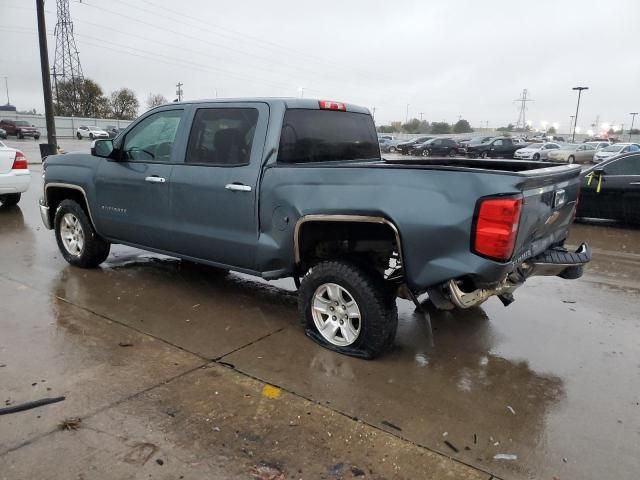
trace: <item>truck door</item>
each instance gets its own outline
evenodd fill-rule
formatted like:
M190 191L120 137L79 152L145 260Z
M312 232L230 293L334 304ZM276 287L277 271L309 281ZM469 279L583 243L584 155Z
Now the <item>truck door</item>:
M251 270L254 266L258 235L257 216L257 188L269 114L268 105L263 103L213 103L200 105L193 111L187 146L183 162L175 166L171 176L171 196L170 205L173 228L174 251L178 253Z
M97 204L96 215L99 228L107 237L151 248L168 249L171 243L170 231L169 194L170 186L169 181L173 164L179 159L176 155L175 149L184 113L183 108L173 108L154 113L142 118L126 135L119 144L120 159L102 159L96 175L96 196Z
M616 211L618 219L631 223L640 223L640 154L623 157L608 164L604 168L604 175L600 194L605 193L604 201L608 207Z

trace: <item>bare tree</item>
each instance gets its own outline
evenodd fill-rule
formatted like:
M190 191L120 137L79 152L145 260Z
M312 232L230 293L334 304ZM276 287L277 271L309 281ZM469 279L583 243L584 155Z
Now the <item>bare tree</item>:
M148 110L149 109L154 108L154 107L169 103L169 102L166 97L165 98L162 94L156 93L150 93L147 98L146 102Z

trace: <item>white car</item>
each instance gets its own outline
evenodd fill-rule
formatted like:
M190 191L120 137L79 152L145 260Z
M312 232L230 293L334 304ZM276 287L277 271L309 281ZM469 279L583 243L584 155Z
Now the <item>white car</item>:
M100 138L110 138L108 133L104 130L96 126L81 126L77 129L76 134L77 138L80 139L87 137L92 140Z
M592 145L596 150L600 150L607 147L612 145L610 142L606 141L587 141L589 142L585 142L585 144Z
M534 143L527 146L523 148L517 150L514 154L514 159L524 159L537 161L542 160L547 160L549 151L553 150L557 150L561 148L560 144L554 143L547 142L549 143Z
M0 205L4 207L16 205L19 201L22 193L28 190L31 176L28 167L27 159L21 151L7 147L4 143L0 142Z
M632 143L616 143L608 146L599 150L594 156L593 161L597 163L611 157L626 153L636 152L640 151L640 147L636 144Z

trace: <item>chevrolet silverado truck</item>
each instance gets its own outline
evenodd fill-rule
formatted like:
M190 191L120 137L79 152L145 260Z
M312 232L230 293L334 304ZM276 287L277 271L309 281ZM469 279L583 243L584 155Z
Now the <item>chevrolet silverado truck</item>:
M510 159L514 157L516 150L524 148L529 144L525 143L521 143L509 137L498 137L488 142L474 145L468 145L466 149L466 155L473 158L506 158Z
M95 140L89 153L72 153L50 156L44 162L44 189L39 208L46 228L53 229L61 254L71 265L88 268L98 266L108 258L111 243L123 244L213 266L211 272L233 270L272 280L291 276L298 287L299 313L307 335L320 344L341 353L366 358L377 357L392 346L398 324L396 297L410 299L419 308L418 296L426 293L437 308L469 308L497 295L506 306L513 300L513 291L533 275L557 275L566 279L578 278L592 253L584 243L573 253L563 247L575 213L580 183L580 166L539 162L438 158L382 160L373 120L367 109L335 101L266 98L173 103L149 110L113 140Z

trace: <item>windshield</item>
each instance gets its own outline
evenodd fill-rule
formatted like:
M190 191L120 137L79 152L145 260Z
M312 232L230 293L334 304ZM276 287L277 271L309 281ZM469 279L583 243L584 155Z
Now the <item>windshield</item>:
M358 113L327 110L288 109L285 114L282 128L278 158L278 162L295 163L304 163L362 159L380 159L380 151L374 124L370 115Z
M627 145L612 145L602 149L602 151L607 152L617 152L624 148Z
M15 122L17 126L30 126L30 124L28 122L24 121L17 121Z
M580 146L577 144L567 144L565 145L561 145L560 148L562 150L575 150Z
M473 145L486 143L490 141L490 139L487 139L477 138L470 141L469 144L475 144Z
M535 144L531 144L526 147L527 149L531 149L535 150L540 149L542 148L544 144L538 143L533 143Z

